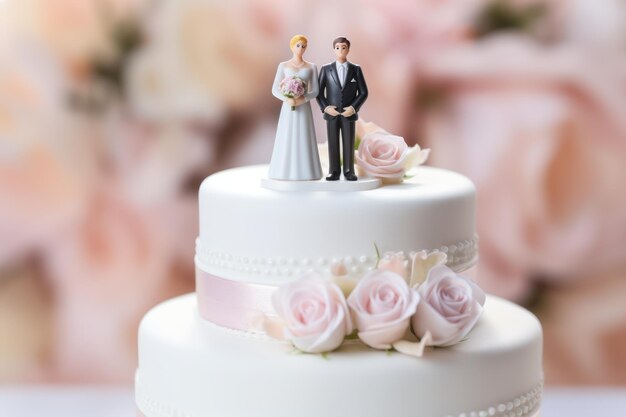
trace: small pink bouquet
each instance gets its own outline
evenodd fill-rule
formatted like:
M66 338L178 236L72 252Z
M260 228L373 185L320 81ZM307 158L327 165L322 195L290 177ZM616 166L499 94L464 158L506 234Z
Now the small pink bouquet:
M306 88L306 82L298 76L287 76L280 82L279 87L282 95L286 97L296 99L301 97L305 94ZM295 106L291 106L291 110L294 111L295 110Z

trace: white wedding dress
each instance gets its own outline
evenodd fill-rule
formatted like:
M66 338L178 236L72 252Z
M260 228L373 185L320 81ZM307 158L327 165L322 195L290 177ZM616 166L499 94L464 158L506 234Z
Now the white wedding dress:
M268 174L269 179L286 180L318 180L322 177L322 173L317 144L310 101L316 98L319 92L318 73L315 64L307 64L296 70L283 62L279 64L271 93L283 102L277 127L274 146ZM307 83L308 91L304 97L306 102L292 110L286 99L280 92L279 84L287 76L297 75Z

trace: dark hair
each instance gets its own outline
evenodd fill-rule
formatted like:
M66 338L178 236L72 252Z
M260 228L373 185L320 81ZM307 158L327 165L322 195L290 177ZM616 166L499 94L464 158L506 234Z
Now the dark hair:
M345 43L347 46L349 50L350 47L350 41L345 37L337 37L333 42L333 48L339 43Z

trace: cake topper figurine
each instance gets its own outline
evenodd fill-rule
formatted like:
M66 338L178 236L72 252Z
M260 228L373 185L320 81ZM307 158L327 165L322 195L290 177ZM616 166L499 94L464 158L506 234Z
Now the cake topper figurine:
M317 100L327 124L329 162L329 173L325 180L334 181L340 179L341 167L339 152L339 137L341 132L343 152L343 171L345 179L349 181L354 181L358 179L355 173L354 162L355 132L355 122L358 118L358 111L368 97L368 91L361 67L346 60L350 49L350 41L344 37L338 37L333 42L333 47L336 57L336 61L323 66L320 71L319 80L319 93Z
M322 178L322 173L317 144L310 101L317 97L319 91L318 84L318 72L315 64L305 61L303 57L308 45L308 39L302 35L295 35L290 42L290 47L293 54L292 59L279 63L272 89L273 95L283 102L278 123L273 151L268 174L269 179L282 180L318 180Z

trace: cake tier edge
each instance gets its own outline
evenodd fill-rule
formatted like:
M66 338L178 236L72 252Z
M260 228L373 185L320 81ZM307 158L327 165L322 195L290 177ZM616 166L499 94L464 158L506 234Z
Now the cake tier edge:
M507 301L491 296L487 300L483 317L466 340L453 347L428 350L422 359L372 350L355 341L326 356L293 353L289 345L260 336L225 329L200 319L195 296L190 294L164 302L149 312L142 321L139 334L139 367L136 374L136 396L138 408L148 417L238 417L247 416L270 417L343 417L350 414L364 417L469 416L530 416L539 409L542 386L542 335L540 323L531 313Z

